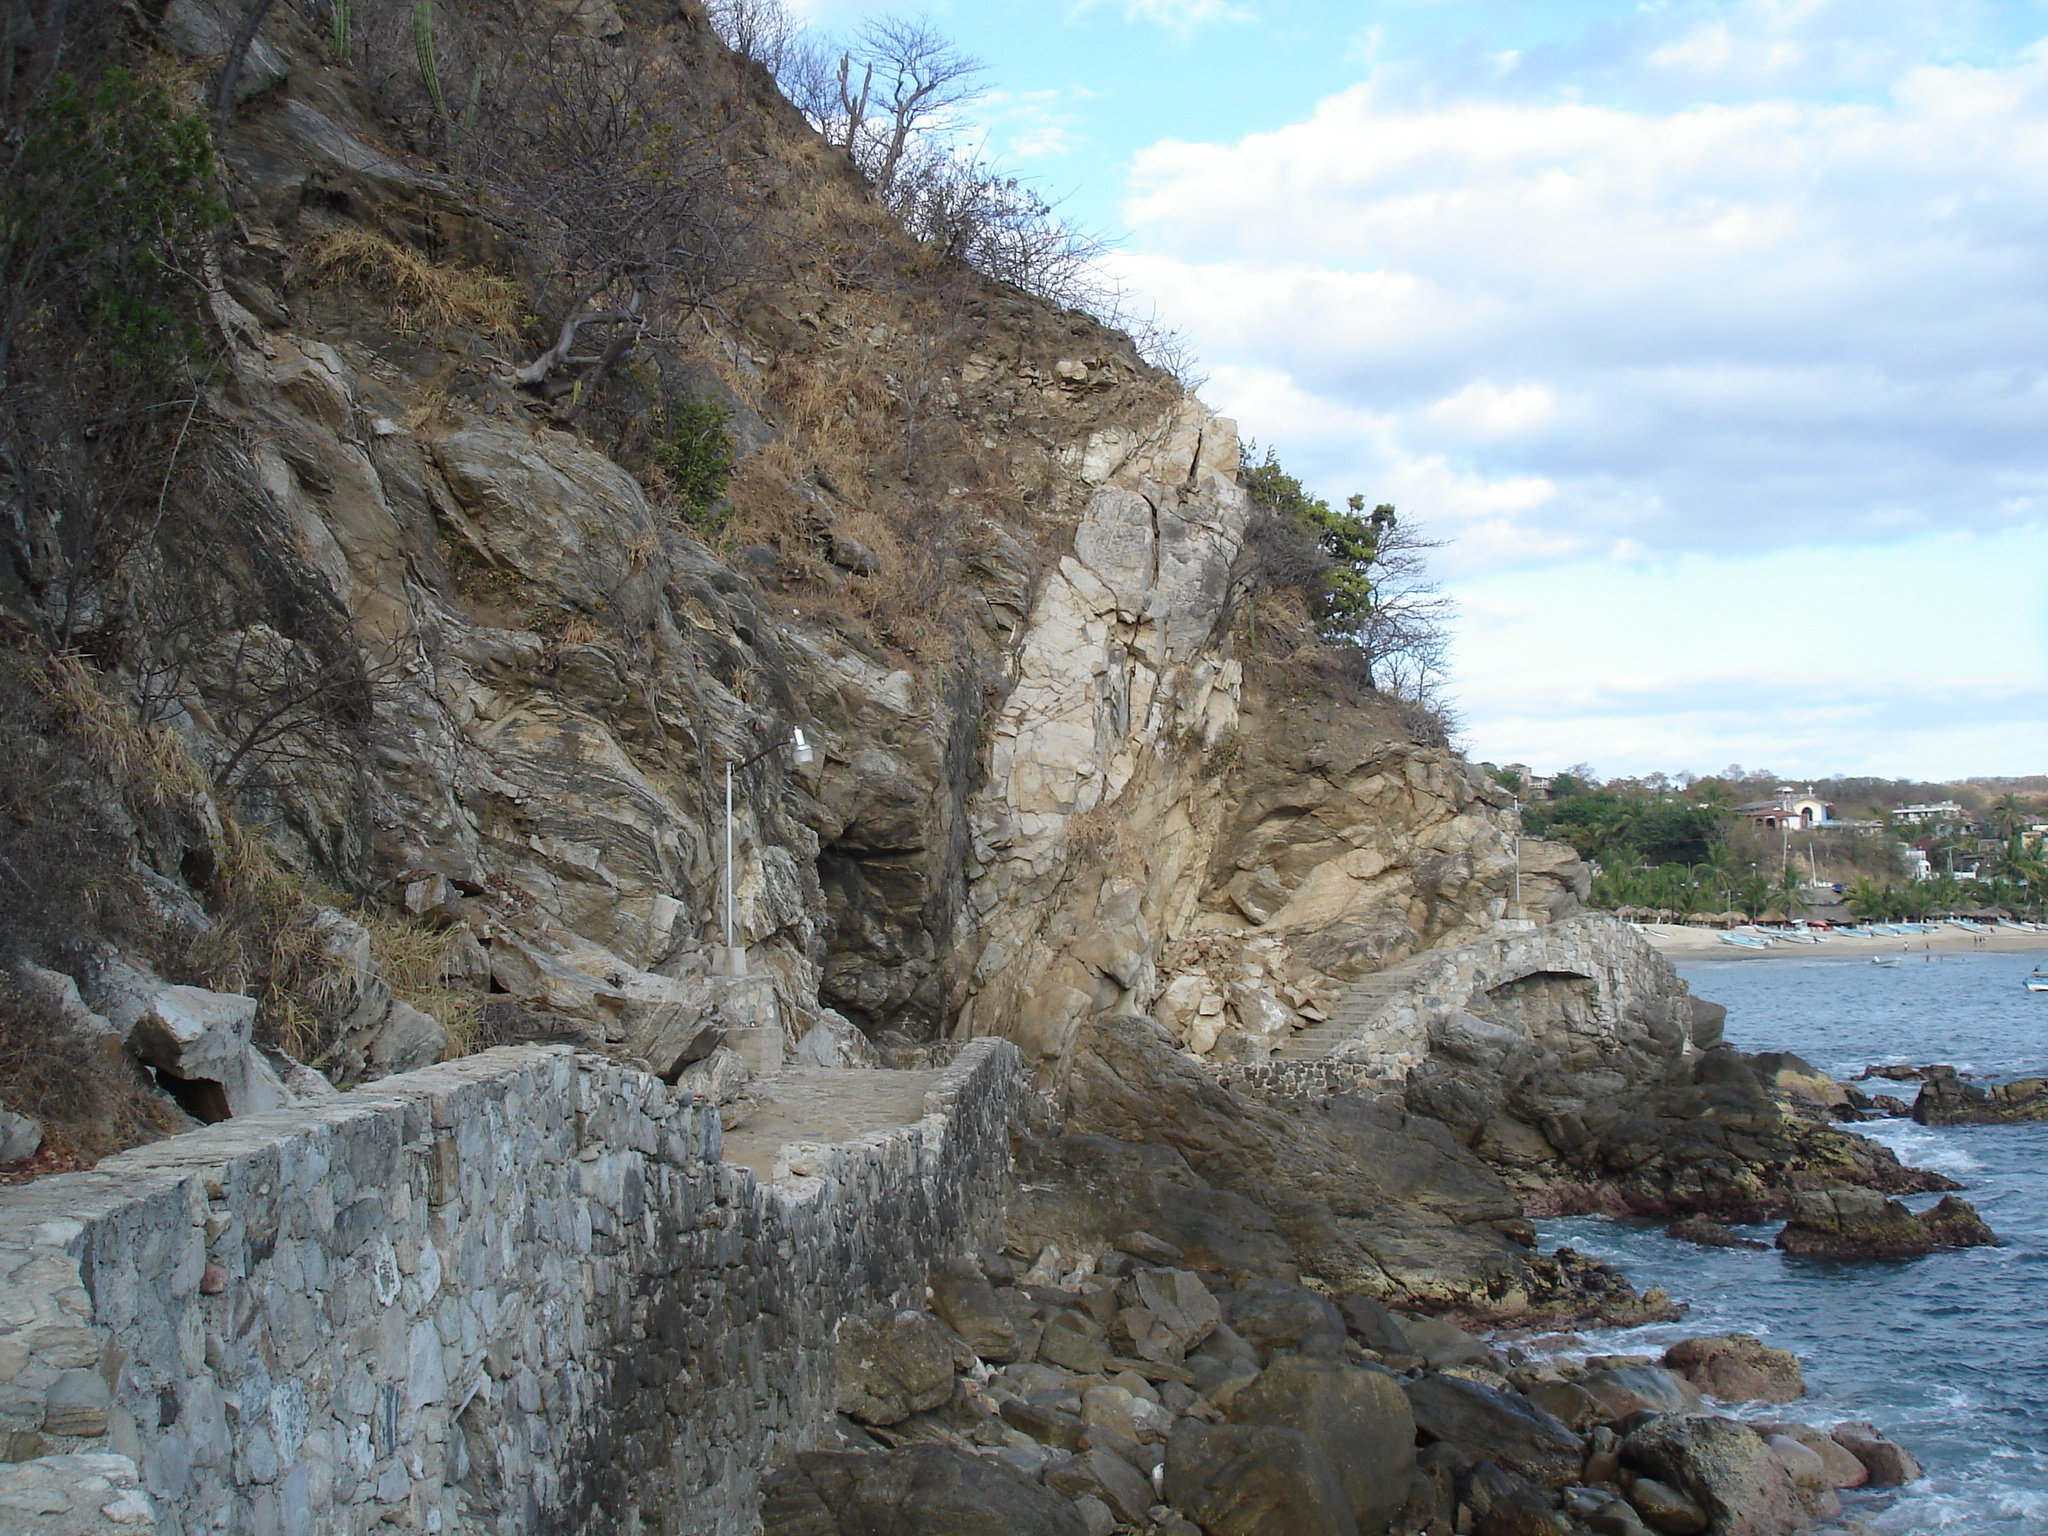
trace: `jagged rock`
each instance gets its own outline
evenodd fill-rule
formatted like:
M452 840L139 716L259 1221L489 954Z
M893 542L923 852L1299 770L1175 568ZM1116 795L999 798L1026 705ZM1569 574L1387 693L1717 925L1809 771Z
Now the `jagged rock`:
M922 1444L885 1452L800 1452L764 1481L761 1515L764 1536L938 1536L1088 1536L1089 1527L1068 1500L958 1449L940 1444Z
M1728 1418L1661 1416L1634 1430L1622 1444L1624 1462L1673 1489L1704 1511L1716 1536L1775 1536L1806 1521L1806 1512L1790 1473L1751 1428Z
M1900 1202L1870 1190L1836 1189L1795 1194L1791 1216L1775 1241L1780 1250L1803 1257L1858 1259L1917 1257L1938 1248L1997 1245L1998 1239L1967 1202L1949 1196L1918 1217Z
M1584 1459L1584 1442L1561 1423L1517 1395L1470 1381L1436 1374L1403 1383L1418 1428L1434 1439L1450 1443L1472 1460L1490 1459L1546 1489L1557 1489L1578 1479Z
M1885 1437L1868 1422L1855 1421L1837 1424L1831 1433L1833 1440L1856 1457L1866 1471L1868 1484L1874 1487L1896 1487L1917 1480L1922 1474L1922 1468L1915 1458L1903 1447Z
M1415 1463L1415 1420L1395 1379L1383 1372L1300 1358L1283 1358L1272 1363L1256 1381L1234 1395L1226 1411L1233 1423L1283 1426L1301 1431L1324 1455L1335 1470L1360 1531L1379 1532L1404 1504Z
M1923 1084L1910 1109L1911 1118L1922 1125L1995 1124L2048 1120L2048 1078L2027 1078L1984 1087L1951 1076L1934 1078Z
M841 1325L837 1358L837 1410L865 1424L896 1425L914 1412L936 1408L951 1398L958 1341L940 1320L921 1312L903 1311L878 1320L850 1319Z
M1767 1090L1814 1108L1830 1108L1845 1103L1847 1096L1843 1086L1798 1056L1787 1052L1763 1052L1750 1057L1752 1067Z
M1361 1536L1336 1470L1308 1436L1296 1429L1264 1425L1207 1426L1183 1418L1169 1439L1164 1481L1166 1501L1212 1536L1267 1536L1284 1531L1290 1536Z
M1725 1401L1790 1402L1805 1394L1803 1375L1796 1354L1768 1346L1752 1336L1739 1334L1686 1339L1671 1346L1662 1357L1664 1365L1700 1390Z

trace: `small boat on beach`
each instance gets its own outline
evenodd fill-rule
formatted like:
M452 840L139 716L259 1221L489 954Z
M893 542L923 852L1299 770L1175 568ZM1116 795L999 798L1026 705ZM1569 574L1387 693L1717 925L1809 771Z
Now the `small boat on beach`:
M2023 979L2023 985L2029 992L2042 993L2048 993L2048 972L2037 969Z

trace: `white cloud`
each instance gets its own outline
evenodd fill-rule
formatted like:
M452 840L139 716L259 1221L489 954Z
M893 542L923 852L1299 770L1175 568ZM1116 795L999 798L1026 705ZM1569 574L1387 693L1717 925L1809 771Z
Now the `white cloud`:
M1368 81L1317 103L1304 120L1228 144L1156 142L1134 159L1125 212L1135 240L1115 265L1126 284L1187 330L1213 376L1205 394L1326 496L1362 491L1452 542L1437 560L1460 609L1455 687L1476 754L1555 766L1588 758L1609 773L1761 762L1785 773L2039 771L2048 753L2048 43L1961 64L1944 28L1960 8L1915 0L1702 0L1652 7L1566 44L1404 63L1376 55Z
M1588 103L1473 99L1405 105L1371 82L1320 102L1308 120L1231 145L1157 143L1136 157L1127 209L1138 249L1119 264L1126 280L1188 329L1219 383L1259 371L1287 378L1296 394L1370 416L1391 460L1443 463L1488 483L1527 481L1553 487L1536 518L1551 539L1641 538L1656 547L1727 547L1793 525L1804 539L1891 536L1956 525L2004 527L2048 512L2048 293L2039 276L2048 243L2048 64L2032 56L2006 68L1920 67L1901 78L1892 105L1752 101L1653 114ZM1290 443L1301 414L1270 426L1247 410L1248 429Z

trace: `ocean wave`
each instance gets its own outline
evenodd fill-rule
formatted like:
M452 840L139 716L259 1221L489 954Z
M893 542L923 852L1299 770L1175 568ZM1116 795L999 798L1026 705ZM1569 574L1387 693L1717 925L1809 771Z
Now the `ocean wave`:
M1938 1132L1915 1127L1867 1123L1858 1127L1861 1134L1886 1147L1907 1164L1946 1174L1981 1172L1984 1165L1960 1145Z

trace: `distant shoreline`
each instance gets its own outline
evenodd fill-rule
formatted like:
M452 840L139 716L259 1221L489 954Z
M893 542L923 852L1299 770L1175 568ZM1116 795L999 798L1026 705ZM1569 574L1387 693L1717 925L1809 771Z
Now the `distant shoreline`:
M1655 948L1669 958L1735 960L1858 958L1887 955L1909 956L1927 953L2024 953L2048 951L2048 933L2024 933L2001 929L1982 936L1981 944L1967 931L1946 927L1932 933L1903 936L1854 936L1838 934L1818 944L1779 943L1760 949L1721 943L1717 931L1670 924L1639 924L1638 928Z

